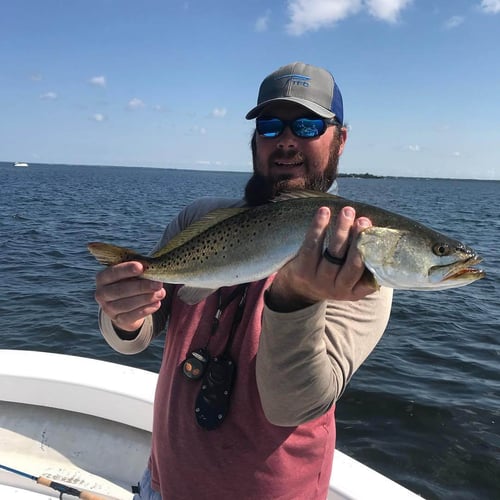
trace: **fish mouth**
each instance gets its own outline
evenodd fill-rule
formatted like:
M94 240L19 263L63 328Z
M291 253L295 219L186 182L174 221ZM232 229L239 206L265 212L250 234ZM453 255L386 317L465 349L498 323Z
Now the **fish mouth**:
M442 281L461 279L462 280L475 280L483 278L485 276L485 272L472 266L479 264L483 260L480 256L474 255L468 259L451 265L452 266L436 266L431 269L449 268L448 272L444 274Z

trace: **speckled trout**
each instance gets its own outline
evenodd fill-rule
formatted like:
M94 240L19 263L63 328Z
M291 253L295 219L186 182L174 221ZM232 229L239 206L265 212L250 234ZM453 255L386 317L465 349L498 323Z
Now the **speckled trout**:
M396 289L435 290L464 286L483 277L484 271L471 267L482 260L473 249L458 241L433 230L413 220L386 210L325 193L301 191L281 195L270 203L254 207L217 209L191 225L151 256L140 255L135 251L105 243L89 243L88 248L101 264L112 265L127 261L140 261L144 267L143 278L184 285L179 292L181 299L188 303L197 303L218 288L262 279L274 273L296 255L315 214L320 207L325 206L331 210L331 225L342 207L351 206L356 210L357 217L364 216L372 221L373 226L365 229L351 244L358 249L366 266L378 284Z

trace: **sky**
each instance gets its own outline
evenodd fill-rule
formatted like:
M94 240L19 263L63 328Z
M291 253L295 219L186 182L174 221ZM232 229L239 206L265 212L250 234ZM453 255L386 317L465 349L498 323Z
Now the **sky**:
M0 161L206 169L251 172L250 139L255 122L245 120L245 113L255 105L261 79L279 67L298 60L330 69L343 94L348 141L339 166L341 172L401 176L500 179L500 0L138 0L2 0L0 10Z

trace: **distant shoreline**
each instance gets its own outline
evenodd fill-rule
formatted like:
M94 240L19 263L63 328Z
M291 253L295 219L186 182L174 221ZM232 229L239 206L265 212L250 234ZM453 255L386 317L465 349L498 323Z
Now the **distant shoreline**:
M338 178L353 178L374 179L383 179L389 177L387 176L376 175L372 174L366 173L361 174L357 173L338 173Z
M196 168L178 167L160 167L148 165L141 166L121 165L69 164L65 163L30 163L29 166L47 166L70 167L115 168L145 168L180 171L192 171L222 173L251 174L251 171L233 170L213 170ZM416 176L390 175L378 175L367 173L346 173L338 172L338 178L346 178L369 179L377 180L380 179L421 179L444 180L471 181L485 181L500 182L500 179L472 178L460 178ZM12 167L15 162L9 161L0 161L0 167Z

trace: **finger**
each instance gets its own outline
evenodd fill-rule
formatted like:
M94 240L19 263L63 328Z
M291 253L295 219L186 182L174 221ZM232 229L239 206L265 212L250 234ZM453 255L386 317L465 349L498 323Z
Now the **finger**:
M130 325L130 321L135 321L155 312L161 305L161 301L166 297L166 291L163 289L152 294L143 295L139 296L121 299L111 302L102 303L102 310L116 323L121 327L125 324Z
M104 306L111 317L115 317L126 312L132 311L163 300L166 296L166 292L164 288L157 291L122 297L112 301L107 301Z
M129 310L112 315L107 313L108 315L117 326L126 330L133 330L136 328L133 328L134 324L138 322L142 322L144 318L156 312L161 306L161 301L154 301L152 302L143 304L135 309Z
M163 289L163 283L149 280L134 278L127 279L106 285L97 285L96 288L95 297L98 303L109 302L153 293Z
M97 274L96 279L96 286L102 286L117 282L129 278L136 277L142 274L144 270L143 265L139 262L132 261L128 262L125 262L108 267Z
M137 330L142 327L145 318L150 315L154 314L161 306L161 302L157 302L143 307L136 310L121 314L112 319L113 324L117 327L123 330L132 332Z
M357 236L363 231L367 228L372 226L371 220L366 217L358 217L360 218L356 219L354 224L353 225L352 229L353 239Z
M321 256L324 238L327 227L330 220L330 210L326 207L321 207L316 213L308 230L298 254L298 258L310 265L311 259L315 259L318 260Z
M362 277L355 285L352 290L352 300L358 300L377 291L379 287L373 277L369 271L365 271L362 276Z
M355 219L355 209L349 206L347 206L342 208L337 217L334 225L330 232L331 236L328 245L328 250L331 255L335 257L342 258L346 256L349 246L349 238L352 226Z
M361 269L365 267L364 266L361 255L357 249L355 242L356 242L357 238L361 232L372 225L371 221L365 217L360 217L354 221L351 230L351 240L352 244L350 245L347 257L350 259L350 263L356 267Z
M346 255L346 262L337 276L337 283L341 284L346 287L350 287L354 290L356 286L360 285L366 282L369 286L370 284L369 280L364 280L365 269L366 269L361 255L357 249L355 242L358 235L365 229L371 226L371 221L365 217L362 217L355 220L351 229L351 245L350 245Z

